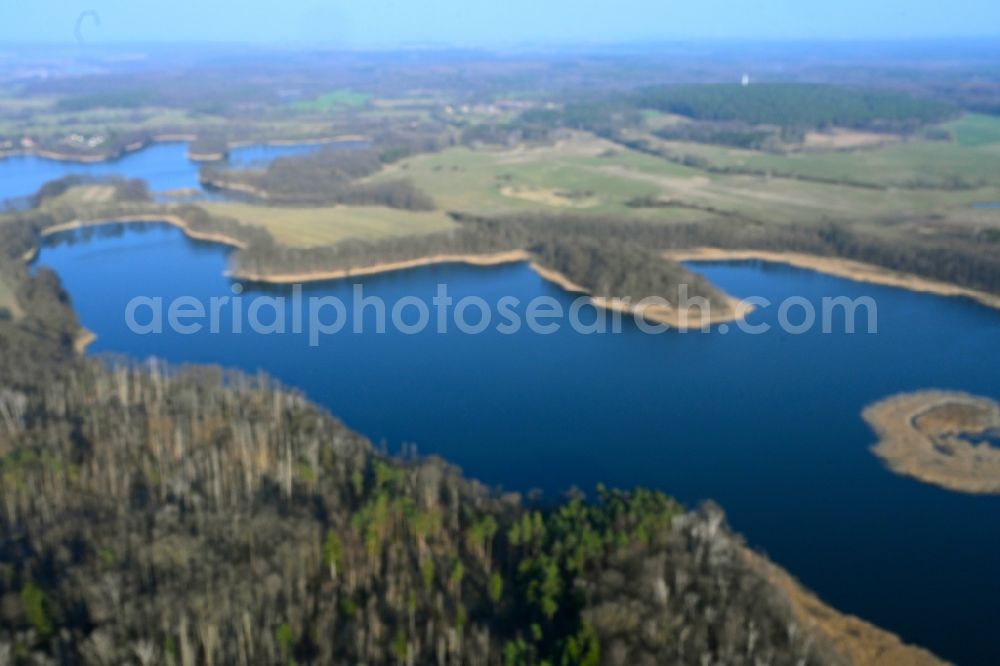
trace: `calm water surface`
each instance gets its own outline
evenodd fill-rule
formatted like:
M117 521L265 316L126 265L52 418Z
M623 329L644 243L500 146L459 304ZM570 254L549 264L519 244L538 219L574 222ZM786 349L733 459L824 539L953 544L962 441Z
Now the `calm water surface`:
M746 334L739 332L644 334L629 325L621 335L582 335L565 328L553 335L515 334L338 334L311 349L304 335L134 335L124 323L125 304L134 296L231 296L225 248L190 241L173 228L155 225L77 232L44 249L38 262L61 275L83 323L100 336L89 351L263 370L300 389L357 430L395 450L405 441L459 464L468 475L514 490L542 489L552 498L574 484L588 490L596 483L661 488L690 505L709 497L724 506L735 528L837 608L861 616L961 664L996 664L1000 659L995 633L1000 586L1000 498L960 495L890 474L868 450L874 438L859 416L864 405L895 392L928 388L959 389L1000 399L1000 313L974 303L847 281L793 268L760 263L700 264L696 268L732 294L773 300L799 294L817 303L824 296L873 296L878 302L879 334ZM525 264L495 268L440 266L365 278L365 293L393 301L413 294L429 302L441 282L456 299L470 294L487 298L551 296L567 306L573 298L536 276ZM304 295L335 295L351 303L351 286L343 282L307 285ZM776 307L752 313L750 321L776 323ZM283 290L247 288L246 301Z
M28 196L35 193L45 182L73 174L95 176L124 175L128 177L146 179L152 192L191 188L200 189L198 174L201 164L187 159L187 144L181 142L153 143L144 149L127 154L117 160L93 163L81 163L48 159L32 155L18 156L0 160L0 201ZM278 157L306 153L320 148L316 143L290 146L255 145L231 150L228 163L234 166L248 166L265 163ZM332 144L353 147L357 144Z

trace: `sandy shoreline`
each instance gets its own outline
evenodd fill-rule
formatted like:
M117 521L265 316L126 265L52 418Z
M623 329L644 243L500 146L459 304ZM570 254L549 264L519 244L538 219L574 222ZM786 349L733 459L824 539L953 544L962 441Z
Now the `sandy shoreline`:
M566 291L588 296L595 306L608 310L641 316L648 321L680 330L698 329L743 318L753 309L741 305L739 300L726 296L730 306L722 311L715 309L707 318L660 305L635 305L620 299L591 296L588 290L556 271L539 266L527 250L512 250L485 254L442 254L408 260L326 271L309 271L298 273L253 273L236 270L227 275L233 279L265 284L292 284L334 280L373 275L441 264L455 263L479 266L488 266L527 261L532 269L542 278L555 284ZM116 224L162 222L178 227L190 238L201 241L216 242L239 249L246 249L245 243L223 234L193 230L183 218L169 214L147 214L102 219L98 221L76 220L44 229L41 234L44 238L61 232L106 224ZM34 259L38 251L36 247L23 257L26 263Z
M110 224L147 223L156 223L160 222L170 224L181 229L185 235L194 240L215 242L239 249L246 249L246 244L234 238L215 232L204 232L192 229L184 219L170 214L142 214L136 215L105 218L98 220L75 220L65 223L49 227L41 231L41 236L44 238L60 232ZM25 260L29 261L37 255L36 247Z
M485 266L526 261L539 276L567 291L589 296L596 307L641 316L651 322L665 325L680 330L691 330L743 319L754 309L737 299L725 294L728 308L711 310L706 319L700 311L696 314L680 312L673 308L657 304L647 305L632 304L621 299L594 296L585 288L559 272L540 266L526 250L511 250L502 252L482 254L442 254L394 262L387 262L344 269L306 271L293 273L254 273L237 270L231 273L230 277L251 282L274 284L288 284L335 280L403 270L439 264L452 263ZM1000 309L1000 296L892 271L868 264L849 260L805 254L757 250L725 250L713 248L666 251L662 256L673 261L726 261L757 260L785 264L857 281L896 287L935 295L967 297L987 306ZM40 234L44 237L63 231L112 223L147 222L164 222L178 227L191 239L215 242L243 250L247 244L224 234L194 230L180 217L168 214L144 214L91 221L77 220L47 228ZM24 261L29 263L37 254L37 248L25 254ZM254 192L253 188L246 187L245 191Z
M529 265L535 273L544 279L557 285L565 291L590 296L589 291L585 288L573 282L565 275L554 270L549 269L542 266L535 261L531 261Z
M189 151L186 156L189 161L198 162L215 162L225 160L228 156L228 152L206 153L194 153Z
M530 255L522 249L502 252L486 254L444 254L394 262L388 262L346 269L309 271L298 273L251 273L237 270L230 274L232 278L253 282L271 284L289 284L336 280L345 278L372 275L446 263L457 263L480 266L486 266L530 260Z
M675 261L727 261L756 260L785 264L855 281L901 288L917 292L953 297L968 297L986 306L1000 309L1000 296L944 282L919 277L915 275L893 271L874 265L846 259L801 253L754 250L726 250L714 248L698 248L689 250L665 251L664 256Z
M741 319L752 311L752 307L740 307L740 301L727 296L728 307L721 312L717 309L706 318L700 311L697 317L689 312L684 313L672 308L659 305L639 305L630 303L620 299L594 296L585 288L575 283L561 273L544 267L533 261L529 265L538 275L567 291L589 296L592 303L599 308L642 317L651 323L662 324L678 330L690 330Z
M77 155L46 150L25 151L24 155L34 155L38 157L55 161L89 164L116 160L131 151L126 148L120 152L112 154L94 155Z
M753 308L748 306L742 306L738 300L727 296L729 307L720 312L717 308L708 318L680 312L672 308L656 305L635 305L620 299L592 296L588 289L575 283L563 274L539 265L527 250L513 250L489 254L436 255L410 260L383 263L354 268L296 273L252 273L236 270L229 277L250 282L269 284L289 284L336 280L410 269L425 266L450 263L486 266L527 261L532 270L541 277L568 292L588 296L594 305L603 309L641 316L651 322L665 325L680 330L690 330L744 318Z
M893 472L953 491L975 494L1000 494L1000 448L970 441L991 428L1000 428L1000 405L992 400L960 392L930 390L895 395L868 406L861 415L875 432L879 440L872 450Z
M81 328L78 332L73 345L74 350L77 354L81 355L85 354L89 345L96 341L97 337L96 333L86 328Z
M243 141L233 142L229 144L229 149L240 148L255 145L278 146L330 145L328 144L359 142L370 141L369 137L357 134L347 134L343 135L337 135L330 137L323 137L312 139L276 139L264 141Z
M37 257L39 253L39 248L36 244L36 246L27 251L23 254L21 258L24 264L28 264L34 261Z
M857 617L843 613L829 606L794 579L790 573L744 546L740 550L740 554L749 567L756 571L784 594L798 623L828 640L839 653L855 666L942 666L946 663L925 649L904 643L898 636Z
M741 305L740 301L727 296L728 307L723 310L716 309L710 312L706 318L699 309L697 316L689 312L682 312L670 307L659 305L635 305L616 298L595 297L591 298L595 305L613 311L618 311L640 316L649 321L665 325L671 328L684 331L701 329L720 324L744 319L754 308L749 305Z

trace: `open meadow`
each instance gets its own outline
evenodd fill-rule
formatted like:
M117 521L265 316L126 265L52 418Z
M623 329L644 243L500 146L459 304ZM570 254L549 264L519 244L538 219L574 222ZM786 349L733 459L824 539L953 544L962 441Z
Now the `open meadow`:
M245 224L267 228L278 243L291 247L308 248L334 244L347 239L372 240L394 236L414 235L449 230L455 225L443 211L413 211L374 206L338 206L301 208L262 206L233 202L207 202L202 206L213 214L236 219Z
M680 144L684 152L698 151L718 157L720 166L739 160L754 166L766 164L797 165L800 174L832 179L832 174L850 175L854 179L871 177L871 187L773 176L719 173L677 163L583 133L575 133L551 146L456 148L409 158L371 177L374 181L405 176L433 198L443 210L488 214L532 212L615 215L659 221L684 220L721 213L752 218L763 222L800 223L834 221L880 223L914 218L965 221L994 217L973 208L976 203L1000 200L1000 178L987 167L1000 157L994 144L973 147L941 142L921 142L850 151L772 155L758 151L741 151L690 143ZM981 187L953 189L882 187L887 181L907 179L922 171L920 154L944 176L982 177L991 183ZM938 162L934 156L952 156L951 161ZM643 198L656 200L655 207L639 201Z

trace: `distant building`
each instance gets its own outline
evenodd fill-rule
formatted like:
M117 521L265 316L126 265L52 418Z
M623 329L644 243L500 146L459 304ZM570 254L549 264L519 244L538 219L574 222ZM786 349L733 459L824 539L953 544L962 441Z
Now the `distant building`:
M741 85L745 87L750 85L750 78L749 74L743 74L741 82Z

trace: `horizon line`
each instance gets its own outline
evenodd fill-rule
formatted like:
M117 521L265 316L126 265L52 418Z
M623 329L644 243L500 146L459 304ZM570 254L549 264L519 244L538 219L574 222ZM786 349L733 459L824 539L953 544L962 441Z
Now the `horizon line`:
M505 51L607 49L650 49L690 45L735 46L851 45L888 46L937 43L948 44L960 41L969 46L992 44L1000 45L1000 32L992 34L920 36L864 37L729 37L711 36L655 39L538 41L534 40L467 43L432 40L416 40L409 42L381 43L377 42L339 43L334 40L319 40L313 41L220 39L216 40L194 39L158 39L89 41L83 44L68 40L0 40L0 49L33 47L46 48L59 47L83 50L96 50L104 48L197 47L240 48L307 51L311 50L355 52L374 51L383 52L404 51Z

